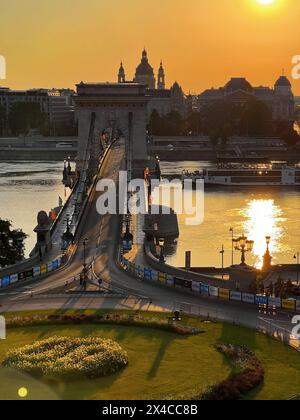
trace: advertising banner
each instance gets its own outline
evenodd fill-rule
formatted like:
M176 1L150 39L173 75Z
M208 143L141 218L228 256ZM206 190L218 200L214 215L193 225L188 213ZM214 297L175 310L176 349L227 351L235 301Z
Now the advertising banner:
M271 307L281 308L281 298L279 298L269 297L268 300L268 306Z
M136 266L135 268L135 272L136 276L141 278L142 276L143 278L143 274L144 270L140 267L142 266Z
M201 293L201 284L198 282L193 281L192 284L192 289L194 292Z
M252 304L256 303L255 302L255 296L253 294L243 293L242 294L242 302Z
M282 299L282 309L284 309L294 311L296 310L296 301L294 300Z
M18 282L18 275L16 274L14 274L10 276L10 284L14 284Z
M33 269L29 269L31 270L27 270L25 273L26 278L29 279L27 278L32 278L33 276Z
M209 296L209 286L207 285L201 284L200 290L201 294L205 296Z
M144 275L145 279L150 280L152 279L152 270L147 268L145 268L144 271Z
M154 281L159 281L159 276L158 278L159 273L156 271L152 271L151 279Z
M238 301L241 302L242 300L242 293L237 291L231 291L230 294L230 300L234 301Z
M167 275L164 273L159 273L159 280L160 282L165 284L166 283Z
M166 284L169 286L174 286L174 277L170 275L167 275Z
M34 267L33 270L33 276L36 277L40 276L41 272L41 268L39 265L38 267Z
M135 274L135 264L131 262L129 264L129 269L130 273Z
M255 304L258 305L263 305L267 306L268 304L268 297L266 296L260 295L256 295L255 298Z
M230 298L230 290L222 288L220 288L219 291L219 297L220 299L229 300Z
M47 272L48 266L46 264L42 264L40 268L41 268L41 274L46 274Z
M18 273L18 281L22 281L26 279L26 273L24 272L20 272L22 273Z
M1 287L6 287L10 285L10 276L4 276L1 280Z
M58 269L58 260L56 260L52 262L52 266L53 270L54 271Z
M52 272L53 270L53 264L51 261L49 264L48 262L47 270L48 268L48 272Z
M176 286L180 286L180 287L192 289L192 281L186 280L179 278L175 277L174 280Z
M219 296L219 288L212 286L209 287L209 292L210 296L218 298Z

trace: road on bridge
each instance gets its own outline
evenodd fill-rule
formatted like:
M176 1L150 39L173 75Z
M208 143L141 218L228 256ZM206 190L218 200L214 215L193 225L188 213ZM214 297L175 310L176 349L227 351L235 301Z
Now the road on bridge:
M288 340L293 327L290 314L284 313L269 314L255 306L237 303L206 299L177 289L172 289L134 278L119 268L116 262L120 231L120 217L116 215L110 215L100 216L97 212L96 203L101 194L95 188L92 193L83 218L78 230L77 247L75 254L67 265L57 272L38 282L11 288L0 292L0 311L4 313L10 311L54 309L114 308L159 311L170 311L181 308L186 312L218 319L253 328L258 328L270 333L278 332ZM82 271L84 254L83 243L84 237L89 239L86 247L87 263L91 264L94 260L94 271L104 282L120 292L115 296L105 297L97 295L74 295L66 293L54 293L55 289L61 288ZM120 170L125 169L125 142L121 140L113 144L99 173L98 180L105 178L112 179L117 182Z

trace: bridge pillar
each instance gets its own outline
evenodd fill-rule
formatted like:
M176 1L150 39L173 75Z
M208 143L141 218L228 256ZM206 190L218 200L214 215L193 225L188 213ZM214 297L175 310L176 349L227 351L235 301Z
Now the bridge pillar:
M109 128L120 130L126 141L127 145L127 150L130 154L134 173L141 171L148 161L146 132L147 118L147 104L149 99L146 95L146 86L140 85L135 83L115 84L105 83L95 84L83 82L77 85L77 96L75 97L76 115L78 122L79 138L77 165L79 171L84 160L89 136L90 124L92 112L96 114L95 129L95 133L101 135L103 131Z

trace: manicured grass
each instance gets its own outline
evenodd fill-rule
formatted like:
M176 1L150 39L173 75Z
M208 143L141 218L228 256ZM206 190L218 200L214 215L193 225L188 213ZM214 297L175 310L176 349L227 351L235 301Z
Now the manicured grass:
M266 372L264 384L246 397L250 399L286 399L300 392L300 353L263 335L247 329L220 323L204 324L197 319L184 319L184 322L202 329L206 333L193 336L184 337L160 330L134 327L107 325L60 325L22 327L8 330L7 340L0 342L0 362L3 360L7 351L55 335L82 337L88 335L114 339L128 352L129 366L116 375L105 378L64 382L59 380L48 382L35 380L15 372L0 371L0 399L16 398L19 387L27 387L29 392L28 396L34 398L44 398L83 399L141 399L162 398L168 395L175 396L179 394L188 395L188 391L195 389L204 390L207 385L216 383L228 377L231 371L230 363L214 348L215 344L220 342L245 345L254 351L263 364ZM168 315L158 314L160 318Z

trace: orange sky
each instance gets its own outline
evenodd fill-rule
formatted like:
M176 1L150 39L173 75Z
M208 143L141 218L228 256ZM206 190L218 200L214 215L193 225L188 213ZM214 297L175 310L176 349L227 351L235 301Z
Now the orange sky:
M78 81L115 81L120 59L124 61L127 77L131 79L145 44L148 51L151 64L157 69L160 59L164 61L168 85L177 80L186 91L199 92L206 88L222 86L231 76L245 76L253 84L273 85L284 67L286 73L291 79L292 57L300 54L300 0L274 0L275 4L268 6L257 5L257 0L154 0L146 2L141 0L0 0L0 55L5 55L7 62L7 81L1 81L1 85L17 88L44 87L73 87ZM293 82L294 92L300 95L300 80Z

